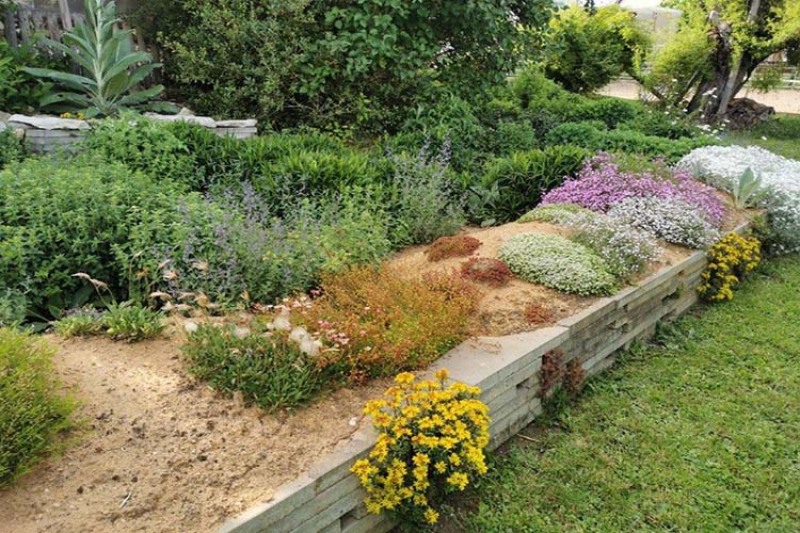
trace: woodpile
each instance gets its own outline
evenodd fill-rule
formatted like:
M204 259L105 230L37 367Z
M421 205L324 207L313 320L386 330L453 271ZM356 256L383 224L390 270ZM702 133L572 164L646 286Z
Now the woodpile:
M747 129L757 125L768 120L775 112L774 108L759 103L749 98L740 98L732 101L728 107L726 118L728 122L728 127L735 130L742 129Z

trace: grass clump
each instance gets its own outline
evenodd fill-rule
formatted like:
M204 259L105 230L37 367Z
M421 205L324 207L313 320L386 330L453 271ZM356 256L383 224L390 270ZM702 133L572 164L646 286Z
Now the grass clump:
M103 324L106 328L106 332L111 338L128 342L136 342L157 337L165 327L162 314L151 309L128 303L110 305L103 317Z
M481 241L471 236L455 236L451 237L442 237L433 242L425 252L429 261L434 262L455 257L462 257L469 256L482 245Z
M191 333L183 347L183 352L189 361L189 371L201 380L208 381L213 388L229 393L241 392L246 400L265 408L288 407L301 405L309 401L325 382L312 356L303 351L301 344L292 339L292 334L287 330L271 330L257 324L251 325L254 329L237 327L232 325L220 326L201 324ZM295 332L293 337L298 337L300 332Z
M491 258L471 258L462 264L460 269L462 277L476 282L483 283L492 287L498 288L507 285L513 274L507 265L499 260Z
M504 261L515 274L532 283L538 283L565 292L587 296L611 293L615 286L615 281L604 261L584 246L559 236L532 234L521 234L509 238L500 250L500 259Z
M53 375L52 362L53 351L41 340L8 328L0 328L0 487L10 483L34 464L41 457L54 449L57 436L71 426L70 417L75 405L69 398L61 396L57 391L60 385Z

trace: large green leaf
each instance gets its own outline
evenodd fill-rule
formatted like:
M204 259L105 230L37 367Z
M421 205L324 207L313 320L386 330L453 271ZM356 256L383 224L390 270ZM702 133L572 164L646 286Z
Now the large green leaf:
M118 104L122 106L127 106L140 104L152 99L159 95L164 89L163 85L157 85L145 90L132 93L119 99Z
M54 104L66 102L82 107L92 106L92 100L84 95L76 93L51 93L40 100L40 105L44 107L50 106Z
M24 67L23 70L28 73L37 77L47 78L61 83L73 89L80 90L88 89L90 86L94 85L94 81L86 77L75 74L63 72L51 69L36 68Z

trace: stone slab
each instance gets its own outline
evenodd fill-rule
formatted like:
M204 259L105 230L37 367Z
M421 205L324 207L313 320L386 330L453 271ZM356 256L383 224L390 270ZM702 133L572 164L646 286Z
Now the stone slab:
M50 116L30 116L18 114L14 114L9 117L7 121L10 127L14 127L26 129L33 128L43 130L87 130L91 128L85 120L70 119Z
M168 122L185 122L198 125L212 129L216 128L216 121L209 117L186 115L163 115L155 113L145 113L144 116L155 121Z

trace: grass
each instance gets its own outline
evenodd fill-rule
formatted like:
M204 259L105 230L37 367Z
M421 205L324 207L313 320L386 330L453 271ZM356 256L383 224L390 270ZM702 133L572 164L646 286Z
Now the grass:
M657 344L631 351L618 369L589 383L585 395L560 417L526 429L530 440L517 438L505 447L492 472L468 497L451 507L441 531L499 532L740 531L784 533L800 531L800 327L800 259L796 257L772 261L737 293L733 302L713 307L683 319L660 334Z
M783 114L775 116L775 119L747 131L731 132L725 138L734 144L747 145L756 145L788 158L800 160L800 121L800 116L796 115Z

